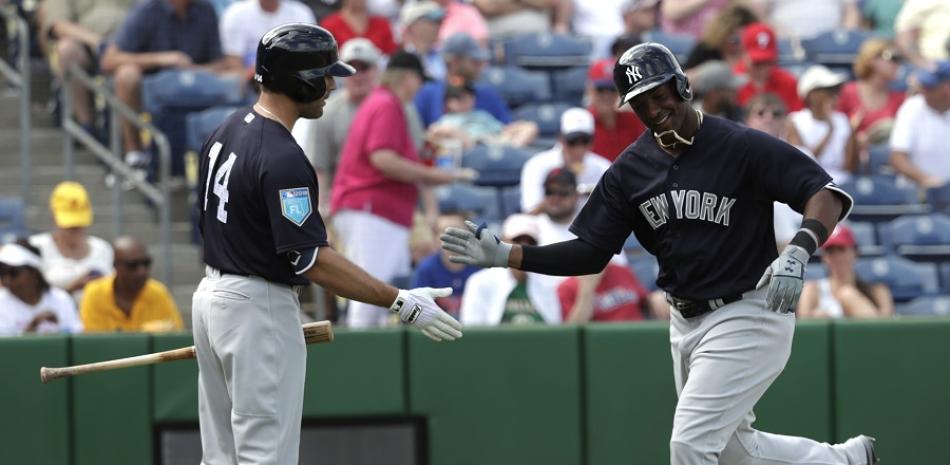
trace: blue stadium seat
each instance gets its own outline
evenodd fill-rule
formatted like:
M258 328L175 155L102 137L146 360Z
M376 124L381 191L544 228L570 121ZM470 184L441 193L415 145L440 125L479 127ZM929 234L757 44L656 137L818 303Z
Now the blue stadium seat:
M513 37L505 41L504 47L506 64L532 69L564 68L589 65L592 43L588 40L568 35L544 33L530 33Z
M236 77L221 77L209 72L196 70L166 70L154 74L143 79L141 90L143 109L152 115L153 124L167 136L172 150L172 174L182 174L184 170L183 156L186 150L186 117L188 113L223 105L238 105L244 103L243 82Z
M515 120L526 120L534 122L538 125L540 138L556 138L560 132L560 117L563 112L572 107L572 105L564 103L545 103L543 104L531 104L525 105L515 110L513 116ZM550 148L549 144L546 148Z
M486 69L482 74L479 80L492 84L500 93L510 108L516 108L527 103L546 102L552 100L552 94L550 81L546 73L538 71L531 71L511 66Z
M462 184L453 184L435 189L436 196L440 207L440 211L459 210L471 213L476 221L501 222L504 218L498 208L497 197L494 189Z
M903 316L943 316L950 315L950 296L946 295L940 295L938 296L926 296L917 298L909 302L895 305L895 314Z
M825 278L828 276L828 272L827 268L824 264L819 262L820 263L809 263L805 270L805 281L811 281L820 280Z
M878 242L874 224L861 222L850 222L848 225L854 234L858 247L859 256L878 256L883 254L885 250L883 246Z
M529 152L509 146L491 144L493 145L479 145L462 155L462 166L476 170L479 174L474 184L482 186L503 187L519 185L521 170L526 161L533 155Z
M239 107L227 106L225 107L217 107L198 112L188 114L186 118L186 147L188 150L199 151L207 139L216 128Z
M629 257L628 266L641 283L651 292L657 290L656 280L659 272L659 266L656 258L652 255L648 254L644 255Z
M938 270L940 277L940 289L942 293L946 294L950 294L950 263L944 263L938 265Z
M927 215L906 216L895 219L887 225L882 225L882 230L887 229L886 233L882 234L882 238L887 240L888 248L905 257L915 260L938 261L945 262L950 260L950 217L944 214L934 213Z
M777 44L779 56L779 66L786 67L803 63L805 61L806 55L799 40L790 38L777 38Z
M802 41L802 45L809 60L841 71L851 72L852 65L863 42L874 35L869 32L858 30L849 30L839 29L821 34L813 38Z
M2 197L0 200L0 244L9 243L20 237L28 235L28 231L26 227L25 208L21 199L13 197Z
M676 57L681 64L685 62L691 52L696 44L696 39L687 35L675 34L671 34L658 29L655 29L644 34L641 39L645 42L657 42L666 46Z
M792 74L796 79L800 78L805 71L809 68L815 64L809 61L801 61L797 62L788 63L782 66L785 70Z
M553 100L566 103L577 106L581 106L585 94L587 81L588 67L576 67L568 69L553 71L551 75L553 94Z
M928 203L935 212L941 212L950 214L950 181L941 186L928 189L926 194Z
M901 257L891 255L883 257L859 259L856 264L856 270L859 277L863 280L870 283L882 282L889 287L895 301L905 302L924 295L935 294L938 290L936 265L932 263L915 263Z
M854 197L855 204L850 218L854 221L870 221L877 222L888 221L901 215L928 213L929 206L920 203L916 188L898 186L892 178L878 176L856 176L839 186Z
M873 175L892 175L895 173L889 164L891 151L889 145L885 143L869 147L869 158L868 163L865 169L866 174Z
M521 208L521 192L520 185L504 187L501 192L502 200L502 215L506 217L513 214L522 213Z

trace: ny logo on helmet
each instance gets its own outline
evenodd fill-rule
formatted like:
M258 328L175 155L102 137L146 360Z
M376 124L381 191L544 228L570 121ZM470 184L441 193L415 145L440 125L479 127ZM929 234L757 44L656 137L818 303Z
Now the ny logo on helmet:
M642 78L642 74L637 66L630 66L626 71L626 75L628 78L628 83L632 85L634 81L638 81Z

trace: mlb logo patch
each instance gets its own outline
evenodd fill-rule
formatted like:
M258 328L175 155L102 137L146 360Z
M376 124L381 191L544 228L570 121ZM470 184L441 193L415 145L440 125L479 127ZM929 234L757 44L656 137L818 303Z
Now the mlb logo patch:
M285 189L279 191L280 200L282 215L297 226L302 226L312 212L312 207L309 189L305 187Z

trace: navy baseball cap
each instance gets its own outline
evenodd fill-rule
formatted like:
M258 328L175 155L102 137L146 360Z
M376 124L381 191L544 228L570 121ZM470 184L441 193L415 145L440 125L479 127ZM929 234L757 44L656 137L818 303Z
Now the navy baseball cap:
M397 50L390 58L387 64L387 69L401 69L416 72L424 82L430 80L419 57L412 53L402 50Z
M943 81L950 80L950 60L944 60L936 63L935 68L931 70L923 69L919 71L916 76L919 83L925 88L933 88Z
M444 42L442 48L442 56L462 56L471 58L480 61L488 61L490 57L489 52L476 42L470 35L461 32L449 36Z

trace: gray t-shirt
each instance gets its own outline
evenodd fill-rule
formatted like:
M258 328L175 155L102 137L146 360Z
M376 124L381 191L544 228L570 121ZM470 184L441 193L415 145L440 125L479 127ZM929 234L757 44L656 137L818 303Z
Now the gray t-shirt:
M294 137L315 169L327 173L328 187L332 186L332 181L349 128L359 106L348 98L348 93L344 90L332 94L325 105L323 117L316 119L298 119L292 131Z

